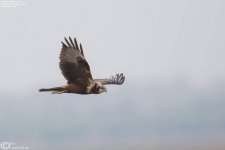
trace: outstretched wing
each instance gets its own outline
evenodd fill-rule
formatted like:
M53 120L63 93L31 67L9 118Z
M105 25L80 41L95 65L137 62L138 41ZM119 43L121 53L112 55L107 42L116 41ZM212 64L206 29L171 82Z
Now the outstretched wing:
M79 48L77 43L76 38L74 38L74 42L69 36L69 41L65 38L66 45L63 41L62 43L62 47L60 57L60 61L59 65L63 75L68 82L69 83L74 83L81 86L85 87L90 84L90 82L92 79L92 77L89 65L84 56L82 45L80 43L80 48Z
M114 76L113 76L109 79L95 79L93 80L101 83L104 85L107 84L115 84L119 85L123 84L123 83L125 80L125 75L124 77L122 72L121 74L117 74Z

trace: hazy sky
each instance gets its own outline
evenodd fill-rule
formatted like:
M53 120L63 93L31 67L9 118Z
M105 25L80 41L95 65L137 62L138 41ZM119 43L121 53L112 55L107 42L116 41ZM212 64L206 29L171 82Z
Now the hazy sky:
M14 8L0 8L0 119L1 123L0 134L0 140L12 141L30 146L31 149L81 149L79 145L94 147L99 150L101 145L104 150L113 145L124 145L151 148L155 144L168 150L167 144L174 150L174 146L182 141L188 145L206 143L210 144L214 141L224 144L225 130L224 108L225 68L225 1L221 0L98 0L65 0L57 1L35 0L23 0L27 5ZM38 88L59 86L66 83L58 66L61 46L61 40L68 36L77 37L78 42L82 42L86 58L90 64L93 77L98 78L104 78L119 73L124 73L126 77L125 83L121 86L108 86L108 93L87 96L71 94L52 95L48 93L39 93Z
M60 42L65 37L72 36L76 36L79 42L82 42L85 52L86 57L91 67L93 76L97 78L102 77L108 77L117 73L123 72L127 77L127 82L132 83L158 81L183 80L191 85L200 87L209 86L215 82L225 83L225 42L225 2L222 0L168 0L137 0L111 1L97 0L93 1L87 0L65 1L49 1L39 0L37 1L24 1L28 5L14 8L0 8L0 15L1 21L0 28L0 49L1 89L24 92L32 88L38 88L39 86L56 85L60 85L65 83L58 66L59 59L58 59L61 46Z

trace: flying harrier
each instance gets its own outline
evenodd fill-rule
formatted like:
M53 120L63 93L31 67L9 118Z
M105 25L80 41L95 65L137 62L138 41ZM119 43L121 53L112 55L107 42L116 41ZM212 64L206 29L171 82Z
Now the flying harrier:
M117 74L108 79L93 79L91 73L89 65L85 58L83 51L82 45L80 43L80 48L77 43L76 38L74 38L74 42L69 36L69 41L65 38L66 45L63 41L62 43L62 47L60 55L60 60L59 64L61 71L63 75L67 81L67 84L63 86L51 88L47 88L45 89L43 88L39 90L40 92L47 91L52 91L52 94L70 93L85 94L99 94L103 92L107 92L107 88L103 85L110 84L115 84L120 85L124 83L125 77L121 74Z

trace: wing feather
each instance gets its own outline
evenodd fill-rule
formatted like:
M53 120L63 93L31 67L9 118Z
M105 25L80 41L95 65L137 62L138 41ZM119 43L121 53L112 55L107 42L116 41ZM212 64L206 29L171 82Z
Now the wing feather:
M72 47L68 40L65 38L64 38L66 42L69 47Z
M72 40L70 36L69 38L70 42L74 48L76 48L73 41Z
M76 38L74 38L74 42L76 47L74 48L77 48L79 50L78 44Z
M110 77L112 78L106 79L97 79L93 80L101 83L104 85L109 84L115 84L119 85L123 84L125 80L125 75L124 77L123 73L119 74L115 74L117 75Z
M60 55L60 61L59 65L63 75L68 82L69 83L74 83L81 86L85 87L89 85L92 79L92 77L89 65L85 58L79 49L75 38L74 43L70 37L69 36L69 41L65 38L66 45L63 41L62 43L62 47Z
M81 53L84 57L83 47L82 49L82 44L80 42L80 47Z

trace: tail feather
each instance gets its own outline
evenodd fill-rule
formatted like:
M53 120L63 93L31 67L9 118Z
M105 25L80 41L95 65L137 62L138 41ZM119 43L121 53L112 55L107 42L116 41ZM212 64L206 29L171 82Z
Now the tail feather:
M53 88L43 88L39 89L39 92L43 92L54 91L63 91L65 89L61 87L55 87Z

